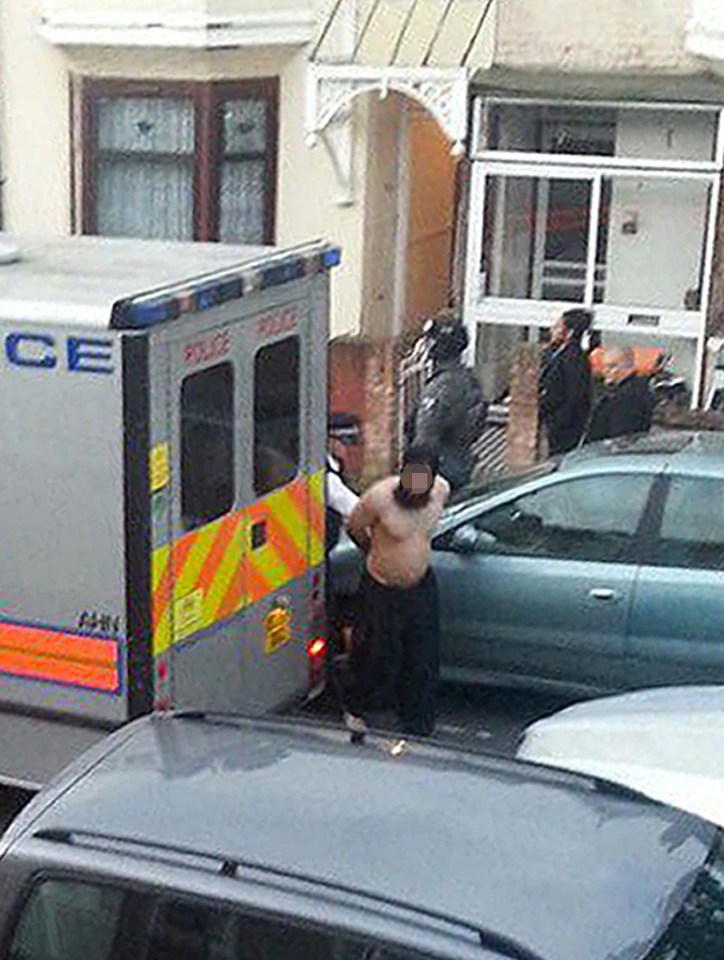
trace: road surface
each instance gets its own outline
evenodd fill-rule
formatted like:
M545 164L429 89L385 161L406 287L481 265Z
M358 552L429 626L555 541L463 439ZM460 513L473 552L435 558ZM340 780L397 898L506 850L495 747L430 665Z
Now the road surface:
M435 740L477 750L513 756L521 732L532 721L552 713L571 702L558 696L497 688L483 688L442 685L438 700L438 719ZM326 693L320 699L297 711L301 716L334 719L340 716L340 709L331 693ZM379 711L370 716L370 722L378 729L395 730L395 717L393 711Z

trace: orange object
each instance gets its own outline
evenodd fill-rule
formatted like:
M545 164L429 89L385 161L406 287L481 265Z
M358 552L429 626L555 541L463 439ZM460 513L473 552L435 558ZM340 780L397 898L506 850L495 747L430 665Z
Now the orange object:
M653 376L662 368L666 354L659 347L633 347L635 371L637 375L647 377ZM589 355L589 363L593 376L601 379L605 377L607 357L605 349L597 346Z
M115 693L119 686L117 643L113 640L0 621L0 672L36 679L57 682Z

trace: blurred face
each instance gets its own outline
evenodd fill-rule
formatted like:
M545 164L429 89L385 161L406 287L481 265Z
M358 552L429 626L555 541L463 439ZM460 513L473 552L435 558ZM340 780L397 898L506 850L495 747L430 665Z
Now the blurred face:
M634 371L634 365L632 360L625 353L618 351L614 351L608 356L604 365L604 373L606 381L610 386L620 382L630 376Z
M431 489L433 482L433 476L430 467L424 464L409 464L404 467L401 476L401 485L406 492L414 496L425 494Z
M551 343L558 346L563 344L569 338L569 332L562 317L559 317L553 325L551 329Z

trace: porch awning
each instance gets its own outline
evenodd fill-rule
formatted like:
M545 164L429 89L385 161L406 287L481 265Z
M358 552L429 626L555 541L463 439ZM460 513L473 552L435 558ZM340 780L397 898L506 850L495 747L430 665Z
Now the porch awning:
M684 103L724 107L724 77L718 78L712 74L679 75L665 74L611 74L563 73L559 71L539 71L494 67L476 72L471 81L472 92L482 95L549 99L621 102Z

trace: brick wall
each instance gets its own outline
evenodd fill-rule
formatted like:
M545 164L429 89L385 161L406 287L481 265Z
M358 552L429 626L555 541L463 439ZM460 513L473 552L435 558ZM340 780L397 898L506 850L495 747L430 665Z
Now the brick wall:
M397 463L397 376L399 347L391 340L369 341L360 338L351 338L332 342L330 349L330 411L354 413L362 424L362 443L359 449L350 448L346 463L351 475L360 478L366 484L393 471Z
M533 465L538 458L539 446L539 361L540 355L538 347L532 344L519 344L515 351L511 372L510 407L507 432L506 466L512 472L519 472Z

